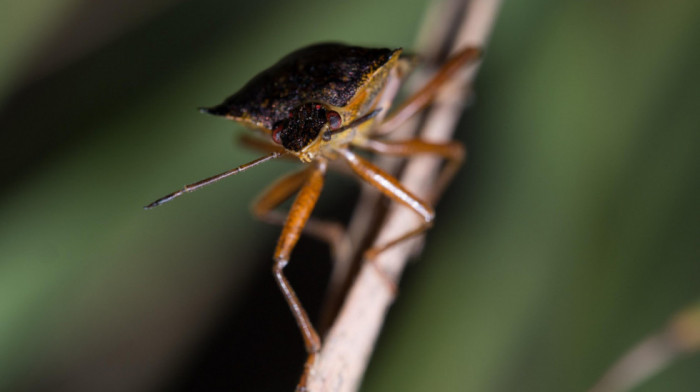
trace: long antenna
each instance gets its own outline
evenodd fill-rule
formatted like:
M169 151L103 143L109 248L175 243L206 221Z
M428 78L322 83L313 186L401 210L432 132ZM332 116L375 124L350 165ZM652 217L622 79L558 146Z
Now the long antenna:
M239 173L259 164L279 157L285 153L274 152L272 153L245 164L238 167L216 175L185 186L181 189L165 196L144 207L147 210L158 206L170 201L186 193L192 192L200 188L225 178Z
M326 141L330 140L331 136L342 132L348 129L358 126L367 121L371 119L381 112L381 107L372 111L335 130L328 130L324 133L323 137Z

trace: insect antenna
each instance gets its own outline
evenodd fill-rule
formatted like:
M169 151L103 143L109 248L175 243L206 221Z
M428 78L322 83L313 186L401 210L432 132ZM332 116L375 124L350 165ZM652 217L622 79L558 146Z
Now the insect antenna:
M264 162L277 158L285 154L277 151L230 170L185 186L181 189L165 196L155 201L144 207L147 210L158 206L170 201L186 193L192 192L200 188L225 178L239 173Z
M382 108L378 108L364 115L341 127L334 130L329 129L325 132L323 136L324 140L330 140L331 136L342 132L348 129L358 126L367 121L371 119L381 112Z

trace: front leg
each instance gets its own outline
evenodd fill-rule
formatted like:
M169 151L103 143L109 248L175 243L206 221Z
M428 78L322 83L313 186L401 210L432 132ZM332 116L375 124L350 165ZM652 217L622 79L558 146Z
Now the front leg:
M300 171L285 175L277 180L262 193L252 205L252 212L259 219L267 223L284 226L290 211L278 211L277 207L302 188L312 174L318 169L314 166L310 166ZM304 225L303 232L329 244L334 259L338 259L338 254L350 245L343 226L339 222L325 221L311 216Z
M288 304L302 335L306 350L310 355L320 351L321 341L306 312L291 286L283 273L284 267L288 264L291 253L296 244L305 225L308 220L322 190L327 164L324 160L315 163L292 205L280 236L274 255L273 275L284 297Z

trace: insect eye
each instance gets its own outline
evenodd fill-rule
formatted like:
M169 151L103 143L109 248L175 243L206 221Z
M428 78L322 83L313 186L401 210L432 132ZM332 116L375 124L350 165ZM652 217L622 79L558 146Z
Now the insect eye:
M285 126L284 122L280 122L278 125L276 125L272 132L271 136L274 142L278 144L282 144L281 135L280 136L281 131L285 128Z
M340 128L342 124L342 119L340 115L336 112L334 111L328 111L326 115L326 118L328 122L330 130L336 130Z

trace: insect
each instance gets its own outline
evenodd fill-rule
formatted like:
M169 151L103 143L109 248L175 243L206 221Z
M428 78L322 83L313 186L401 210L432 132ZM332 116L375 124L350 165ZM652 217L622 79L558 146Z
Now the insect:
M265 138L244 138L244 142L268 153L264 156L236 168L189 185L157 200L144 208L150 209L192 191L270 160L285 156L294 157L307 164L305 168L277 180L253 205L253 213L261 219L281 224L283 228L274 253L273 275L299 326L307 352L311 354L320 351L321 341L307 314L283 272L290 259L290 255L305 227L315 226L317 232L323 232L326 222L309 219L322 189L329 162L338 161L345 163L356 176L373 186L390 199L412 210L422 218L422 223L394 239L367 251L366 255L373 257L384 250L425 231L433 224L434 211L431 205L453 176L464 158L464 147L456 141L436 143L416 138L400 141L385 140L386 134L430 104L440 87L465 65L480 59L480 49L470 47L463 49L448 60L425 86L403 102L397 110L389 111L398 89L412 63L411 57L402 55L402 49L375 49L332 43L325 43L305 47L289 54L271 67L257 75L237 92L218 105L200 111L234 120L258 131ZM429 199L423 201L404 187L395 178L356 153L352 149L361 149L376 153L404 157L420 154L432 154L447 159ZM275 208L297 192L286 219Z

